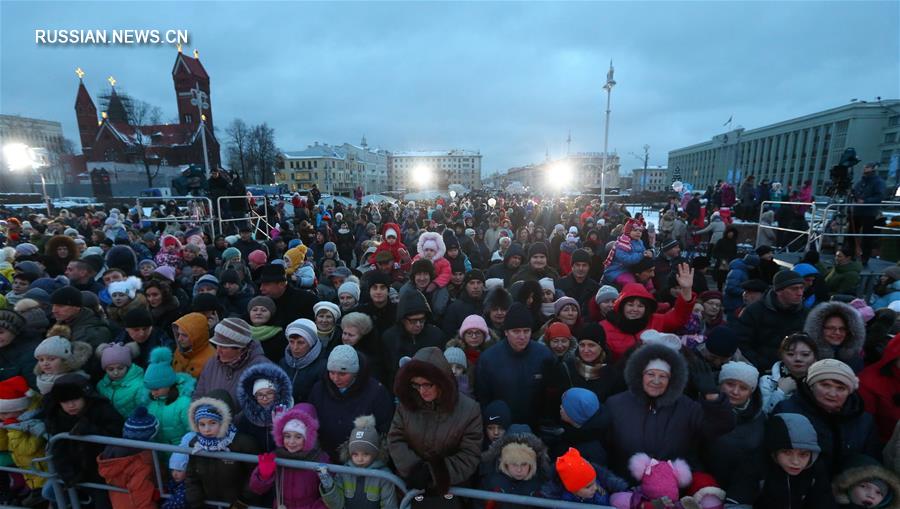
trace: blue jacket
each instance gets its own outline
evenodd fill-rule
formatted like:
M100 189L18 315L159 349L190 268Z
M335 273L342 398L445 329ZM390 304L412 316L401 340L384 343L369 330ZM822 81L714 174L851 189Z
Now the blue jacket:
M723 307L726 313L732 312L743 305L742 295L743 291L741 285L749 279L749 272L756 268L743 259L738 258L729 263L729 271L726 277Z
M874 300L871 304L872 309L876 310L887 307L893 302L900 300L900 280L894 282L888 287L894 291L892 291Z
M611 284L618 276L627 271L630 266L638 262L642 259L645 248L642 240L631 240L631 251L627 252L614 247L615 253L613 260L605 270L603 279Z
M477 374L475 392L477 398L483 405L498 399L504 400L510 407L513 423L519 423L533 425L537 419L538 407L534 402L538 401L544 385L543 374L548 364L552 363L554 357L551 351L542 343L533 341L521 352L514 352L506 339L486 350L479 356L476 370Z

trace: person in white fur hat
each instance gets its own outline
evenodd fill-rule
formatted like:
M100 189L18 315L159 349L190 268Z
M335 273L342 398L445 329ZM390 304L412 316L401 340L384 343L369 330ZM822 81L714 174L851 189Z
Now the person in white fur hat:
M107 308L107 313L110 324L114 327L120 329L125 329L125 324L124 316L133 309L148 308L148 304L145 297L139 291L142 287L142 282L140 278L132 276L122 281L116 281L109 284L108 289L112 302Z

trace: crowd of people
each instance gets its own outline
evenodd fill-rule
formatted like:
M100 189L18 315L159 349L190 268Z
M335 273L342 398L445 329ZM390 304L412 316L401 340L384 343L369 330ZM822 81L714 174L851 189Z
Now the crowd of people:
M670 200L656 226L618 204L589 199L474 194L418 203L321 204L295 196L293 217L271 216L272 231L259 231L239 222L238 234L214 237L197 225L115 209L4 218L0 225L0 466L47 470L37 458L47 456L64 487L76 488L83 507L196 508L209 501L280 508L396 508L402 496L390 482L361 474L365 470L395 473L411 489L424 490L414 503L422 507L514 507L496 502L476 503L447 495L450 487L472 487L495 492L626 508L672 507L843 508L900 506L900 264L883 271L871 297L858 296L859 281L842 268L855 263L855 249L838 248L833 262L811 250L792 270L775 263L775 243L759 243L749 252L738 248L738 232L711 200L701 214L691 198ZM0 504L39 506L55 500L43 476L0 471ZM166 497L156 490L153 456L145 449L48 438L60 433L99 435L183 446L193 453L161 454ZM688 258L681 252L694 237L709 234L710 251ZM256 465L215 457L224 452L256 454ZM321 465L316 470L288 468L276 459L302 460ZM329 472L328 464L356 467L358 475ZM82 483L107 483L128 490L107 492Z

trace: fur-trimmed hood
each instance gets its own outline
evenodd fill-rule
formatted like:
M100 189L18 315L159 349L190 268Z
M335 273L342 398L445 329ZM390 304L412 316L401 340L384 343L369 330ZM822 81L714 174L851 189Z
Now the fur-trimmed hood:
M412 359L403 366L396 375L393 389L399 401L407 410L414 411L419 409L426 405L419 395L410 385L412 377L421 377L435 384L441 393L436 401L436 408L442 412L452 412L456 406L459 398L459 394L456 379L453 375L449 364L440 349L436 347L427 347L419 350Z
M274 418L272 434L276 444L279 447L284 447L283 430L287 423L293 420L298 420L303 423L306 428L305 442L302 451L307 452L316 447L319 426L319 422L317 416L317 412L314 406L308 403L300 403Z
M873 508L900 509L900 478L894 473L880 465L876 460L859 454L850 460L850 465L833 478L832 487L835 500L840 504L850 504L849 493L853 486L865 480L877 479L886 483L892 492L891 494L885 494L884 502L880 505L873 506Z
M422 256L424 243L429 240L435 241L437 245L437 253L434 259L435 260L443 258L446 252L446 248L443 237L441 234L434 232L426 232L421 233L417 242L417 251L421 257Z
M813 340L817 345L820 359L833 357L834 348L825 340L823 328L827 318L837 315L841 317L847 325L848 330L846 339L839 349L838 360L845 362L858 359L866 338L865 324L857 311L851 306L841 302L832 301L821 303L811 309L805 321L804 330Z
M270 363L262 363L249 366L240 377L236 393L237 400L242 410L242 414L253 424L259 426L265 426L271 422L271 410L276 405L284 405L285 409L294 405L292 394L293 387L290 378L278 365ZM270 380L275 386L276 395L271 408L264 408L257 401L253 394L253 384L260 379Z
M199 430L196 423L194 416L197 409L202 406L211 406L222 416L222 420L220 428L216 438L224 438L228 433L230 425L232 424L233 418L230 406L226 401L211 397L201 397L191 403L188 409L188 419L191 430L199 434Z
M67 359L63 359L62 366L66 373L80 370L90 359L94 353L93 347L88 343L80 341L70 341L72 348L72 355ZM39 364L35 364L34 371L35 375L41 375Z
M515 447L526 447L535 452L536 460L536 464L531 464L532 468L531 477L537 476L547 478L553 473L548 453L547 446L537 437L531 433L505 433L502 437L492 443L487 451L482 453L482 462L489 464L498 471L509 476L509 472L501 461L504 448L508 445L512 445Z
M24 298L15 303L14 309L17 313L21 314L36 308L40 308L40 303L35 300L28 298Z
M76 259L78 255L77 246L74 241L74 239L66 235L59 234L51 237L47 242L45 248L45 255L55 260L59 259L56 254L57 248L63 246L67 248L69 252L69 256L64 259L69 260Z
M625 368L625 380L629 390L640 398L649 402L649 398L643 389L642 377L644 369L651 360L658 359L665 361L671 368L669 384L664 394L656 399L655 406L660 407L672 404L681 396L688 381L688 370L686 361L680 353L666 346L657 344L648 344L638 348L628 357Z

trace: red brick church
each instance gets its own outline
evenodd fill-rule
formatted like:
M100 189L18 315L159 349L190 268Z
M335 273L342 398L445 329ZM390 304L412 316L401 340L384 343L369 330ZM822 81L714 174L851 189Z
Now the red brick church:
M171 167L191 164L204 165L201 129L205 129L206 141L210 168L218 167L220 163L220 148L215 136L210 93L210 79L196 52L193 57L184 55L179 48L172 71L178 111L178 124L133 126L121 97L117 95L113 79L107 111L99 116L95 104L81 79L79 84L75 106L84 164L78 171L90 171L101 162L128 163L143 166L144 157L148 159L153 167L158 165ZM201 115L197 105L192 103L192 99L197 93L197 89L204 100L205 127L201 127ZM156 185L169 185L162 182Z

